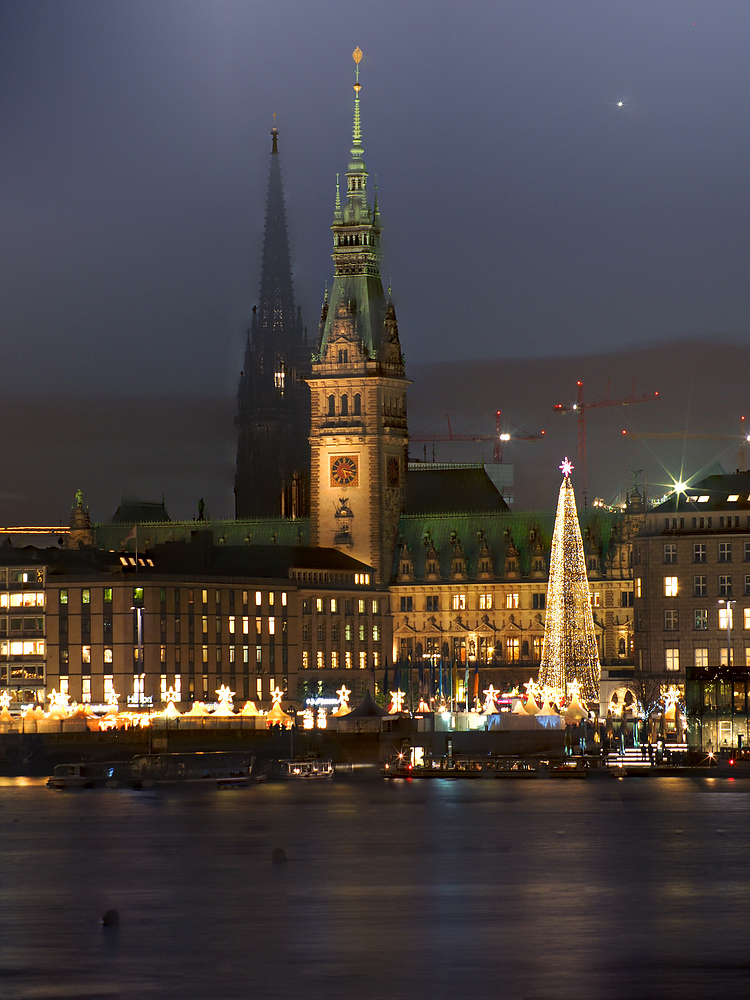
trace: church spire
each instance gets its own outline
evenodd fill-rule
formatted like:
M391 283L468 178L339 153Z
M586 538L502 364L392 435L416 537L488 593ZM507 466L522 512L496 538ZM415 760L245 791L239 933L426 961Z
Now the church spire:
M279 135L274 115L259 299L248 333L244 367L240 380L236 423L239 433L235 487L237 517L276 516L285 511L304 512L307 500L288 496L291 485L306 482L308 475L309 394L302 380L309 370L309 351L305 347L304 329L300 312L295 306L279 150Z

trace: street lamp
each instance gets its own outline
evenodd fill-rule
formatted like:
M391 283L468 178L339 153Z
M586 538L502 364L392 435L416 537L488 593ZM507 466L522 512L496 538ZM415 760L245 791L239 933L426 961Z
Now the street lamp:
M732 613L731 609L732 605L736 603L736 600L724 599L719 599L718 604L726 606L726 619L727 641L727 665L730 669L732 665L731 632L731 623Z

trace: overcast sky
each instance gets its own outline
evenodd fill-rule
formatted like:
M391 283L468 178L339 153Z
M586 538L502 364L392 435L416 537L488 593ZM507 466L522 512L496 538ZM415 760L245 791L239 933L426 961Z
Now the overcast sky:
M653 0L619 2L384 0L367 8L333 0L112 2L7 0L0 7L0 288L5 392L84 390L158 392L233 391L241 364L244 333L257 293L273 111L277 113L296 291L307 324L315 331L324 287L332 272L330 227L336 172L345 172L351 133L353 48L360 45L365 161L378 182L384 227L383 280L392 281L406 361L576 355L685 336L748 335L750 4Z

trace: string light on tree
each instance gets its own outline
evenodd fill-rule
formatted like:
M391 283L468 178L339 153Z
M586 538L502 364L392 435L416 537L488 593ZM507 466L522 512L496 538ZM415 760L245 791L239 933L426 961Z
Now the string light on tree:
M573 466L566 457L560 466L563 476L559 494L551 551L549 580L547 593L545 630L539 674L539 685L551 688L557 700L562 700L570 683L577 680L581 699L584 703L598 701L599 693L600 669L582 539L570 476Z

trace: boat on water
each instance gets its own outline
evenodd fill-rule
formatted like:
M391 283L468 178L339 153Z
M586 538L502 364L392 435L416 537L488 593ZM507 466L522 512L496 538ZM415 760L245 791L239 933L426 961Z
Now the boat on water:
M462 780L483 779L536 779L539 775L536 762L514 757L478 758L444 758L426 761L416 764L412 762L401 753L386 761L383 767L383 776L390 779L458 779Z
M139 755L126 762L94 762L56 765L52 776L47 781L47 786L58 790L101 787L142 789L164 784L215 782L220 787L247 784L253 768L254 754L236 751L196 752L149 754Z
M279 767L276 774L284 780L315 780L333 778L335 770L332 760L326 759L287 759L278 761Z
M116 762L90 762L74 764L59 764L55 766L53 773L47 780L47 787L59 790L68 789L89 789L118 783L114 777L115 771L120 765Z

